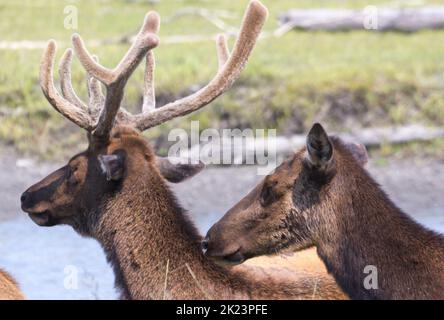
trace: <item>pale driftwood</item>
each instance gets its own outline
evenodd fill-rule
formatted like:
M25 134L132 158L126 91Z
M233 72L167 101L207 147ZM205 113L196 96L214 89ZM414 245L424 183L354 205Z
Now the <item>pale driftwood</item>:
M351 140L362 143L367 146L371 147L374 146L378 146L384 143L400 144L415 141L427 141L444 137L444 127L427 127L420 125L409 125L407 126L384 128L376 128L362 129L355 132L340 134L343 139Z
M368 147L376 147L386 143L395 144L399 144L417 141L428 141L440 138L444 138L444 128L432 127L427 127L420 125L409 125L405 126L384 128L371 128L361 129L348 133L340 133L335 134L346 141L361 143ZM246 162L246 159L255 159L256 150L256 145L263 145L265 152L275 153L267 147L270 146L275 146L275 152L278 162L282 159L305 145L306 141L306 135L294 135L289 137L280 136L268 138L268 143L262 138L253 139L255 138L247 137L239 140L233 139L231 145L224 145L222 143L214 143L211 147L211 149L222 154L231 154L233 158L230 164L258 164L256 160L252 163ZM189 157L193 159L199 159L206 164L212 164L210 155L200 154L204 144L191 147L183 157Z
M424 29L438 29L444 27L444 6L429 6L418 8L386 8L368 7L363 10L335 9L294 9L280 15L278 19L281 26L275 33L275 35L280 35L293 28L298 28L306 30L324 30L333 31L344 30L373 29L376 31L382 31L393 30L407 32L412 32Z

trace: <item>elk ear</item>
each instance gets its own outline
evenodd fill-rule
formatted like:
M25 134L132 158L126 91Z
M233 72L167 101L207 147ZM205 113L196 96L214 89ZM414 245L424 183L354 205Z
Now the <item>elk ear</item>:
M157 157L156 160L157 165L163 177L167 180L174 183L178 183L183 181L195 175L201 171L205 166L200 160L198 164L190 164L190 161L183 159L174 159L178 161L170 162L169 158Z
M319 123L315 123L309 132L307 138L306 144L307 148L308 158L311 164L316 167L320 169L325 169L330 162L333 154L333 147L329 139L327 134L323 128Z
M122 179L124 170L124 156L121 154L112 154L110 155L99 155L98 158L102 171L106 176L106 181L112 181L110 180L117 181Z
M346 147L347 149L353 156L361 166L365 166L365 165L368 161L368 154L366 148L363 144L357 143L346 143Z

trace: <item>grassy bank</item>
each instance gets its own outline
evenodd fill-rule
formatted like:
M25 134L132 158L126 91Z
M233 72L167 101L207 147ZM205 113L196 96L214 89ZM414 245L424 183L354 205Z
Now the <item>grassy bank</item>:
M412 34L392 33L378 33L367 31L327 33L293 31L279 38L270 37L259 42L246 69L233 89L202 111L150 131L149 135L161 141L166 129L179 126L188 128L190 119L201 120L201 127L277 128L280 134L305 131L314 120L322 121L334 130L365 126L375 126L416 122L437 125L444 124L444 31L425 31ZM14 41L24 40L43 41L52 38L66 43L73 31L63 28L63 8L70 3L78 8L78 31L87 40L114 39L137 30L146 11L154 9L160 12L165 21L181 8L199 7L228 11L233 17L223 19L227 25L238 27L247 1L93 1L50 1L36 0L19 2L8 0L0 3L0 24L1 40ZM38 85L38 68L42 49L29 50L0 50L0 141L13 145L21 151L35 153L51 157L65 150L82 147L81 130L70 124L52 109L44 98ZM155 50L157 60L156 87L159 105L188 93L207 82L217 70L214 44L210 41L196 43L162 44ZM184 15L161 25L160 38L173 35L212 35L221 31L204 19L194 16ZM324 1L264 1L271 11L266 30L271 31L277 27L277 15L284 10L295 7L314 7L326 5ZM129 82L124 105L137 113L141 95L143 71L141 67ZM111 44L91 49L107 67L115 65L127 49L127 45ZM81 96L85 98L84 72L76 60L73 66L74 86ZM366 1L335 1L327 3L329 7L341 6L361 8L370 3ZM57 54L59 58L65 47L62 43Z

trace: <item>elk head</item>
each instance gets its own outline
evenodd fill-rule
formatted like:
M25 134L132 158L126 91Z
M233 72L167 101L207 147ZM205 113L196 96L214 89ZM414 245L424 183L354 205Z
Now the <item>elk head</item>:
M44 226L63 224L71 225L81 232L96 213L103 207L107 200L117 196L123 184L128 183L142 170L151 172L151 179L143 183L151 184L154 191L156 185L166 179L173 182L179 182L197 173L203 168L203 164L172 164L166 159L156 157L148 142L142 137L141 132L177 117L183 116L204 107L228 89L237 78L244 67L258 37L267 15L267 9L258 1L252 1L247 9L238 38L230 55L224 35L217 38L217 49L219 64L219 71L207 85L191 95L167 104L159 108L155 108L154 79L154 56L151 50L157 46L159 41L157 35L160 19L157 13L151 11L146 15L144 23L132 46L117 66L111 70L100 65L95 57L89 53L79 35L73 35L72 40L75 53L88 74L87 82L89 97L88 103L82 102L72 89L70 70L73 52L69 48L62 57L59 69L61 84L61 95L56 89L53 78L53 69L56 46L54 41L49 42L42 59L40 71L40 82L43 92L50 103L58 112L88 132L89 145L87 150L74 156L68 163L25 191L21 197L22 209L27 212L35 223ZM146 65L142 112L137 115L132 115L120 106L127 80L144 58ZM106 94L102 94L102 84L106 90Z
M251 257L266 254L270 254L285 250L297 251L316 244L317 238L323 223L335 223L332 211L340 209L343 201L348 201L346 184L343 182L350 177L357 166L363 166L367 160L367 154L364 146L353 143L346 143L335 137L329 137L320 124L314 124L307 137L306 147L296 152L290 160L285 161L272 173L267 176L245 197L227 212L222 219L212 226L202 244L206 255L220 261L234 263L239 263Z

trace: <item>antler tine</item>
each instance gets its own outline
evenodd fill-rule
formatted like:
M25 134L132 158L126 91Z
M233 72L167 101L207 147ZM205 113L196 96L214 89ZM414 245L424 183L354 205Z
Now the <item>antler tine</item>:
M88 111L88 107L84 104L76 94L72 86L71 70L72 56L72 49L68 48L64 53L60 61L59 66L59 72L61 89L63 97L70 102L79 108L83 110Z
M102 88L99 80L96 79L89 74L87 74L87 81L89 100L89 111L93 118L97 117L99 112L103 106L105 102L105 97L102 91ZM132 115L121 106L118 111L118 115L119 119L129 122ZM92 55L93 58L98 64L99 60L96 55Z
M105 85L109 85L113 79L113 74L112 70L104 67L96 62L86 48L82 39L79 34L73 34L72 39L73 46L77 56L88 74L104 83Z
M146 113L155 109L156 104L155 97L154 79L155 63L155 57L153 51L150 50L146 55L146 64L144 78L144 91L142 109L142 113ZM156 33L159 31L160 23L160 16L154 12L149 13L152 17L151 19L147 19L149 23L145 24L147 32Z
M226 62L213 79L204 87L195 93L191 95L173 102L147 113L138 115L134 117L134 124L138 129L142 131L163 123L173 118L185 115L199 109L208 104L229 88L238 77L245 65L263 26L268 14L267 10L258 0L252 0L249 5L244 17L240 33L231 54ZM223 52L222 49L217 51Z
M157 29L156 25L160 21L156 12L149 12L145 17L144 23L133 44L116 68L112 70L104 67L94 60L91 54L88 52L82 39L79 34L73 34L72 39L74 49L81 63L89 74L109 87L123 78L127 78L134 70L143 58L146 53L158 45L158 38L151 30Z
M98 112L104 104L105 98L101 89L100 82L89 74L87 74L87 86L89 98L89 102L87 106L76 94L72 86L71 70L72 58L72 49L68 48L65 52L61 59L59 66L59 72L61 83L62 94L64 98L79 108L89 113L93 118L98 116ZM126 119L129 118L129 113L123 109L118 111L122 114L121 117ZM98 63L98 58L94 54L93 59Z
M101 86L99 81L93 77L88 73L87 76L87 81L89 100L89 106L90 110L89 110L91 114L97 114L98 110L104 105L105 97L103 94ZM93 55L93 58L96 63L99 63L97 55Z
M129 77L147 53L150 50L157 46L159 41L156 35L150 31L158 29L159 19L157 13L149 12L146 16L142 27L133 44L117 66L112 70L106 68L96 62L86 48L80 36L76 34L72 38L74 49L86 71L93 77L105 84L107 91L104 106L101 112L95 129L93 135L102 139L107 139L119 109L123 96L125 85Z
M88 131L92 131L93 129L92 121L89 115L84 111L60 95L54 84L53 75L53 71L56 48L56 44L54 40L50 40L43 55L40 68L40 85L45 96L50 103L55 109L57 111L76 124Z
M158 37L154 34L159 28L160 19L158 13L151 11L145 17L143 25L136 38L131 48L127 53L122 59L116 68L117 78L125 78L129 77L149 51L157 46L159 41Z
M146 113L155 109L155 105L156 103L155 98L154 77L155 63L155 59L153 51L149 51L146 56L146 64L144 80L144 93L143 98L142 113Z
M229 49L228 48L227 41L226 37L222 34L221 34L217 36L216 43L217 54L218 58L219 66L219 70L221 70L227 61L230 55Z

